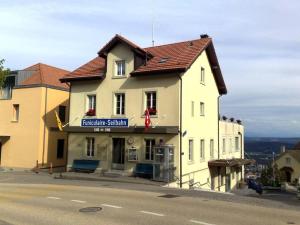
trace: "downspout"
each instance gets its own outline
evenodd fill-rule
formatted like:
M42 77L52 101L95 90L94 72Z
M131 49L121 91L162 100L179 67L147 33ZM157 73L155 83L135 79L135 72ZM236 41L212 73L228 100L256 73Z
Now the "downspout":
M180 143L180 170L179 172L180 188L182 188L182 158L183 154L182 149L182 91L183 93L182 88L182 79L181 75L179 75L180 85L180 119L179 117L180 121L179 133L180 137L179 141Z
M47 117L46 112L47 114L47 91L48 89L46 85L45 100L44 115L44 125L43 140L43 145L42 160L42 166L44 165L44 161L45 147L46 130Z

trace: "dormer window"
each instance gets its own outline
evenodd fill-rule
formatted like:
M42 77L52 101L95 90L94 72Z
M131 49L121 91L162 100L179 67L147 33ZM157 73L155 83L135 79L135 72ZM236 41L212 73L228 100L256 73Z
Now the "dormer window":
M117 61L116 62L116 76L125 76L125 60L119 60Z

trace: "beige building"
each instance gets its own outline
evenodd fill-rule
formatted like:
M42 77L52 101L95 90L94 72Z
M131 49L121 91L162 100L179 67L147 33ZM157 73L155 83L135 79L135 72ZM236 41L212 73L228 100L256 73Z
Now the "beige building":
M227 93L226 88L211 38L205 35L196 40L145 48L141 48L117 34L98 52L98 56L91 61L64 77L61 81L70 84L70 123L67 129L69 133L68 154L68 167L72 168L75 159L99 160L98 170L104 172L119 172L130 174L137 172L146 165L152 165L154 179L168 181L175 186L181 186L185 188L203 188L224 191L229 190L235 186L236 180L242 178L241 169L243 162L243 125L233 122L219 121L219 97ZM145 129L145 109L149 110L151 121L150 127ZM228 146L224 152L220 152L220 142L224 137ZM234 144L230 145L229 140L233 142L238 139L238 147L234 148ZM227 174L234 182L224 180ZM226 164L223 159L231 164Z
M64 70L43 64L37 64L23 70L13 72L6 80L6 84L1 88L0 105L0 164L2 168L7 168L30 169L35 168L38 161L39 167L49 167L51 162L54 167L64 167L66 163L67 137L66 133L58 131L54 111L59 112L62 120L67 123L69 91L69 87L65 84L63 84L58 80L68 72Z
M281 182L282 181L284 181L289 183L293 183L297 184L299 182L300 176L300 144L299 142L295 149L291 150L285 150L285 148L283 148L281 154L276 158L275 163L276 166L280 173Z

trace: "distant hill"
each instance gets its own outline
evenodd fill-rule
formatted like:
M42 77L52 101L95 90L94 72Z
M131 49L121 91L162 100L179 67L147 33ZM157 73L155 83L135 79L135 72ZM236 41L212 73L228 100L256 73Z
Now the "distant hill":
M287 148L285 149L290 149L294 147L300 140L300 138L283 138L263 137L246 137L245 140L245 152L250 153L259 153L272 154L272 152L274 152L278 154L280 152L281 146L285 146Z

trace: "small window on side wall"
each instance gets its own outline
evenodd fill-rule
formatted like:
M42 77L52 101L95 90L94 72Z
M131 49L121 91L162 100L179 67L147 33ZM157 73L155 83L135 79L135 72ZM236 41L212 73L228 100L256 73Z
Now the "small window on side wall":
M91 137L87 137L86 140L86 155L89 157L94 157L95 155L95 138Z
M13 116L12 120L16 122L19 121L19 104L13 104Z
M86 116L95 116L96 114L96 95L88 95L87 98L87 109Z
M150 92L145 92L146 102L146 109L148 109L149 110L149 114L152 115L157 115L157 95L156 91L148 91Z
M203 67L201 67L200 81L201 84L205 84L205 68Z
M200 116L204 116L205 114L205 106L204 102L200 102Z
M59 117L62 123L63 121L63 124L66 120L66 106L60 105L59 108Z

